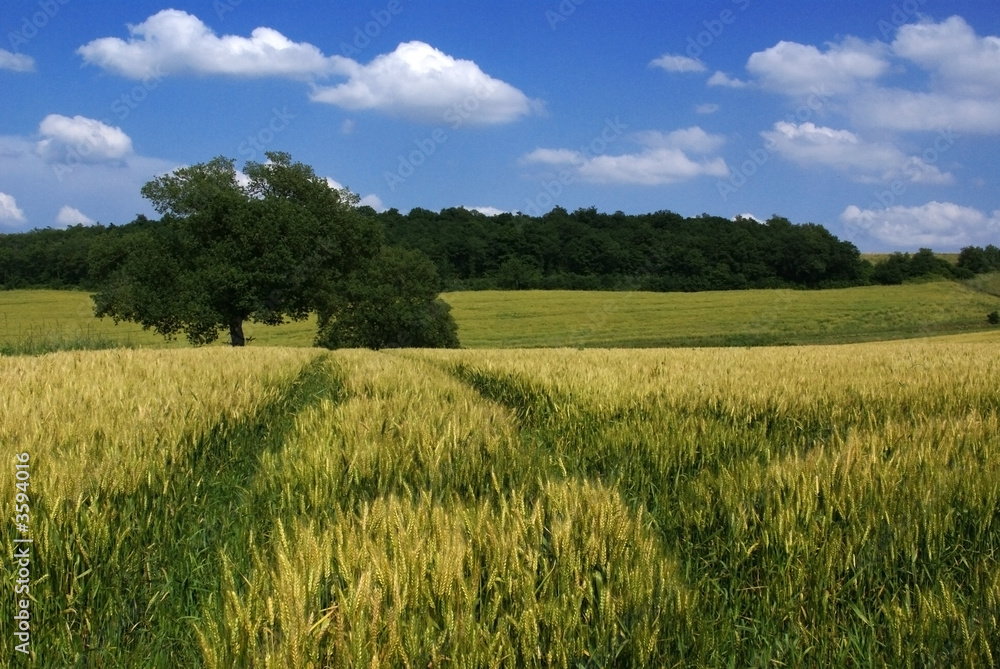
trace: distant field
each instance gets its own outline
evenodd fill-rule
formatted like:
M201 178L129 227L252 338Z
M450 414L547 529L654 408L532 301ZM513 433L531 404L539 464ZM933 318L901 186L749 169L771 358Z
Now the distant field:
M916 337L991 329L985 315L1000 307L1000 299L950 281L916 285L866 287L823 291L772 290L689 293L535 291L517 292L492 291L451 293L443 296L453 307L464 347L545 347L550 346L629 347L835 343Z
M999 330L988 325L985 315L1000 308L1000 288L995 277L979 277L975 289L952 282L821 291L770 290L686 293L547 291L477 291L446 293L442 297L452 305L463 347L644 347L760 345L841 343ZM184 338L169 343L136 325L94 318L88 293L63 291L0 291L0 346L47 337L110 340L139 348L186 346ZM316 331L312 320L275 327L247 324L246 331L253 345L309 347Z
M102 341L111 340L137 348L158 347L183 347L188 345L183 337L171 342L151 331L145 331L138 325L130 323L115 324L110 318L98 319L93 316L93 303L88 293L76 291L38 290L20 290L16 291L0 291L0 345L50 338L66 340L89 339ZM277 327L261 326L249 323L245 326L246 336L255 338L252 343L273 346L310 346L316 331L315 319L306 322L292 323Z

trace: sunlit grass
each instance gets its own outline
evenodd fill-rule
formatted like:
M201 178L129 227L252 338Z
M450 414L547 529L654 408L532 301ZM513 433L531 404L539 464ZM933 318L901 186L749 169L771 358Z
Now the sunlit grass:
M605 666L991 666L1000 647L1000 463L1000 405L996 340L979 333L948 338L818 347L609 350L323 351L285 348L78 352L0 359L3 453L31 453L33 644L38 666L248 667ZM0 600L0 635L10 637L13 601ZM4 514L12 515L13 476L0 485ZM10 545L15 528L0 525L0 540Z

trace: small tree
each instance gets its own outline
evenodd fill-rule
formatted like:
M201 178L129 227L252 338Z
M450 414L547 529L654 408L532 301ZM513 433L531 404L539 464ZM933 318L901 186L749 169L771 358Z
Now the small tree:
M375 349L409 347L433 348L440 347L458 347L457 327L450 313L450 306L438 297L439 278L434 264L422 252L385 246L374 261L350 277L338 292L330 294L330 300L320 309L317 345L329 348L362 347Z
M103 287L94 296L96 316L110 316L116 321L134 321L169 338L183 332L193 344L205 344L216 340L220 332L228 330L231 346L244 346L243 324L248 320L273 326L288 319L301 320L324 304L352 272L368 263L381 246L381 229L376 222L357 213L355 196L333 189L308 166L293 162L287 153L268 152L268 164L248 163L243 170L250 182L242 187L231 159L221 158L177 170L145 184L142 193L164 217L160 223L130 235L112 239L92 253L91 264Z
M1000 312L994 311L987 315L987 319L990 324L995 325L1000 324Z

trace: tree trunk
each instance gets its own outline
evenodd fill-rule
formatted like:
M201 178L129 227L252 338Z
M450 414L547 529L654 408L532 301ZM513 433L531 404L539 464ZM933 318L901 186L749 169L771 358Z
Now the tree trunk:
M229 328L231 340L231 346L236 347L240 347L245 346L245 339L243 331L243 319L241 318L235 317L230 320Z

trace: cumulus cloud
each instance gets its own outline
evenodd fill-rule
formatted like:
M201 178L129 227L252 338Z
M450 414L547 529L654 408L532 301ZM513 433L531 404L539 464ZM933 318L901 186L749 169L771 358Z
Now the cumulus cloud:
M824 52L814 46L784 41L763 51L752 54L747 63L747 70L756 77L764 88L795 97L808 95L818 90L827 91L831 94L842 94L854 91L861 82L874 81L888 71L890 64L884 55L885 45L877 42L870 45L855 38L849 38L838 44L829 44Z
M934 131L949 128L962 133L1000 134L1000 36L981 36L959 15L940 22L928 20L901 26L891 44L876 41L869 43L850 36L838 44L828 44L822 50L816 46L783 41L768 49L750 55L746 67L760 87L800 100L810 95L820 95L821 99L836 98L836 110L846 112L855 125L889 131ZM879 81L890 72L926 75L912 80L927 82L908 86L884 86Z
M706 103L698 105L695 109L696 113L705 115L714 114L720 110L720 105L713 103Z
M132 141L120 128L108 126L99 121L78 115L71 118L56 114L52 114L44 118L39 127L39 134L43 137L36 145L36 153L45 161L51 163L93 163L116 162L132 153Z
M485 74L475 62L454 58L421 41L401 43L393 52L380 55L366 65L340 55L326 56L313 44L294 42L272 28L258 27L248 36L218 35L197 17L181 10L169 9L156 13L137 25L128 25L129 38L101 37L77 49L85 62L133 79L180 74L297 78L314 82L310 99L352 110L375 110L416 121L449 122L454 128L464 124L477 125L507 123L541 109L541 102L531 100L514 86ZM319 85L315 80L342 76L346 81L336 85ZM346 135L354 128L350 122L342 128Z
M25 222L24 212L18 206L15 198L7 193L0 192L0 223L8 223L6 224Z
M35 61L29 56L22 54L16 54L0 48L0 70L8 70L16 72L30 72L35 70Z
M668 72L675 73L694 73L706 71L707 67L703 62L698 59L680 55L670 54L666 54L650 62L650 67L658 67Z
M868 92L851 102L851 116L856 124L868 127L898 131L934 131L946 128L965 133L990 134L1000 134L1000 96L994 99L957 98L946 94L908 91L899 89L876 89Z
M142 79L152 71L168 74L199 74L253 77L279 76L300 78L331 73L344 58L338 56L326 57L318 48L310 44L293 42L279 32L265 27L255 28L249 37L230 35L218 36L197 17L177 9L166 9L151 16L139 25L128 25L129 37L127 41L113 36L97 39L79 48L77 52L89 63L129 78Z
M949 249L956 250L965 246L994 243L1000 232L1000 210L988 215L974 208L965 207L952 203L934 201L924 205L912 207L896 206L888 208L861 209L853 205L848 207L841 215L841 221L849 228L866 232L871 237L897 249L926 247L938 250Z
M375 194L370 194L361 198L359 202L359 206L368 206L378 212L384 211L386 209L380 197Z
M822 165L847 173L857 181L869 183L889 181L900 179L907 182L925 184L948 184L954 181L952 174L940 172L939 168L918 156L908 156L899 149L889 144L866 142L853 132L818 126L810 122L799 124L783 121L775 124L773 130L760 133L771 148L780 155L801 165Z
M56 218L56 223L63 227L80 224L87 225L92 225L95 221L81 212L77 209L67 205L61 208Z
M722 158L707 155L721 147L725 140L722 136L708 134L697 126L664 134L656 131L638 133L631 138L642 147L638 152L616 155L590 155L576 150L539 148L522 158L522 162L529 164L541 164L568 170L575 178L585 182L605 184L633 184L650 186L676 183L704 176L727 177L730 171Z
M541 103L531 100L520 90L483 72L475 62L454 58L423 42L411 41L399 45L393 52L381 55L365 65L343 58L336 72L348 78L346 82L333 86L315 86L311 96L312 101L328 103L350 110L376 109L389 115L425 122L484 125L510 122L536 111Z
M892 45L893 52L898 56L917 64L932 73L934 89L964 96L995 98L1000 92L1000 38L995 36L979 37L962 17L954 16L940 23L926 22L901 26Z
M960 16L954 16L940 23L926 21L901 27L892 45L892 52L899 58L914 64L929 74L929 90L918 91L896 88L874 88L861 95L853 104L853 117L857 123L899 131L916 131L949 128L959 131L983 134L1000 134L1000 38L993 36L980 37Z
M740 79L731 77L720 71L716 71L707 81L707 86L725 87L737 89L749 87L749 83Z

